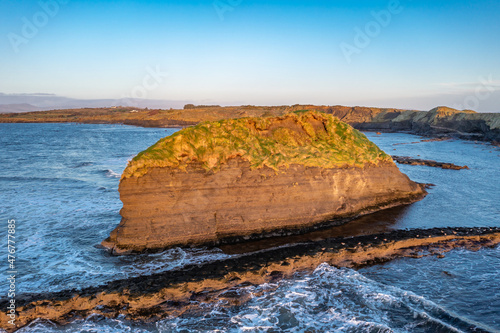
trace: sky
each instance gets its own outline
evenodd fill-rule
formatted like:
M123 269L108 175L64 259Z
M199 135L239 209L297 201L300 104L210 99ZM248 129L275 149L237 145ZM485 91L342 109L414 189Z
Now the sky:
M136 98L191 101L201 104L242 105L289 105L293 104L352 105L428 109L440 105L480 111L500 112L500 1L446 1L388 0L384 1L258 0L94 1L69 0L5 0L0 3L0 94L36 94L41 93L80 99L103 99Z

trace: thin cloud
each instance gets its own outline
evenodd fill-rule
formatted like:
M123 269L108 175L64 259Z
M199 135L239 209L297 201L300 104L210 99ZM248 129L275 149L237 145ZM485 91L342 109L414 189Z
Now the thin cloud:
M0 96L56 96L56 94L50 93L1 93L0 91Z
M462 89L474 89L479 86L487 86L491 87L500 88L500 80L484 79L484 80L473 82L445 82L435 84L444 87Z

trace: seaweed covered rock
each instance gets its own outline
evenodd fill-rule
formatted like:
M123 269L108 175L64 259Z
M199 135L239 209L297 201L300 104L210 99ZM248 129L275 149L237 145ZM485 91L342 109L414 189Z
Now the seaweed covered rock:
M301 232L322 226L345 222L349 218L378 210L419 200L426 194L422 186L413 182L398 169L390 157L358 131L334 117L320 112L294 112L280 117L232 119L215 122L206 122L180 131L159 141L130 161L121 178L119 189L123 207L121 211L122 221L102 244L116 253L138 252L182 245L214 244L288 232Z

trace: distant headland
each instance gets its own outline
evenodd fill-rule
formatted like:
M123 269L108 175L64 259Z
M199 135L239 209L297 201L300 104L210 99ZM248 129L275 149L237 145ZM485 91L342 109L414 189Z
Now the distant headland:
M500 113L479 113L469 110L461 111L446 107L437 107L429 111L421 111L387 108L336 106L297 105L273 106L255 106L251 105L222 107L217 105L197 105L189 104L182 109L140 109L129 107L88 108L0 114L0 123L65 123L70 122L96 124L121 124L148 127L185 127L197 124L204 121L214 121L233 118L279 116L301 110L321 111L332 115L360 130L386 132L402 132L435 137L451 137L463 139L500 142Z

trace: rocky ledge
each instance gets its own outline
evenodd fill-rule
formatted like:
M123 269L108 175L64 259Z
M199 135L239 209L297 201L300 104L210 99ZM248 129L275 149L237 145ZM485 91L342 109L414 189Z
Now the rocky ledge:
M437 162L433 160L418 159L406 156L397 156L393 155L392 157L394 161L400 164L415 165L420 165L433 167L445 169L460 170L467 169L468 171L469 167L468 166L464 166L456 165L452 163L441 162Z
M462 248L472 250L495 247L500 243L500 228L446 228L442 229L429 229L399 230L385 233L343 238L331 238L319 241L293 244L210 262L194 264L151 275L110 282L104 285L77 290L68 290L52 293L28 294L18 295L16 301L18 316L15 327L6 325L9 319L4 311L0 312L0 327L6 327L10 333L36 320L47 320L62 325L94 315L110 318L118 317L141 322L147 322L191 312L200 313L211 304L230 307L243 304L254 296L243 287L268 283L273 283L284 278L289 278L299 271L313 271L318 265L325 263L338 267L358 267L385 262L396 258L407 257L419 258L424 256L435 255L440 258L447 252L455 248ZM0 299L0 308L7 308L9 300L4 297Z
M397 168L392 159L358 131L334 117L320 112L298 112L279 117L234 119L204 123L180 131L160 141L135 157L124 170L119 188L123 206L121 223L102 244L117 254L157 250L179 245L217 244L285 233L300 233L316 228L342 223L351 218L383 209L420 200L426 193L423 186L413 182Z

